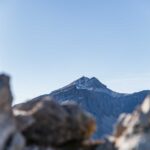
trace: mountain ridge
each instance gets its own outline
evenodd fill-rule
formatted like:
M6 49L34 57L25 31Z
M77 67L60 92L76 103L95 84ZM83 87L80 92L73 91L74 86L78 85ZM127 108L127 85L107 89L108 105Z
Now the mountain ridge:
M150 94L150 90L144 90L142 91L129 94L125 93L119 93L112 90L102 83L96 78L95 77L89 78L84 76L65 86L46 95L54 98L57 102L61 103L65 103L71 101L73 101L77 103L84 109L92 114L96 119L97 125L97 131L94 135L93 138L97 139L99 138L103 138L107 135L112 133L113 127L116 122L116 121L121 113L129 113L133 112L134 109L143 102L146 96Z

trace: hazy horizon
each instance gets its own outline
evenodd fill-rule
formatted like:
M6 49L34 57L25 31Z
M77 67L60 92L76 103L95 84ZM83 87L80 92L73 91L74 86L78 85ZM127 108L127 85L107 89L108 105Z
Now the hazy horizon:
M129 93L150 89L150 68L149 66L150 46L149 42L150 38L150 1L130 0L123 1L115 0L117 1L81 0L71 1L67 0L61 1L45 0L44 2L39 0L25 1L19 1L1 0L0 5L0 72L8 73L12 78L12 85L15 102L20 102L40 95L49 93L54 90L58 89L83 76L92 77L96 77L109 88L115 91Z

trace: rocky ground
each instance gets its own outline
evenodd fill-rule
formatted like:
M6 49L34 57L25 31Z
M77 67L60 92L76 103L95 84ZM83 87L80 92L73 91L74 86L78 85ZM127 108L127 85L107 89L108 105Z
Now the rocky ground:
M73 103L67 103L61 104L57 103L54 99L46 96L35 100L31 100L27 102L12 107L12 96L9 83L9 77L3 74L0 77L0 142L0 150L150 150L150 97L147 97L142 105L137 108L132 114L122 114L119 119L112 135L103 140L95 141L91 139L92 134L96 131L96 123L94 117L87 112L83 111L77 104Z

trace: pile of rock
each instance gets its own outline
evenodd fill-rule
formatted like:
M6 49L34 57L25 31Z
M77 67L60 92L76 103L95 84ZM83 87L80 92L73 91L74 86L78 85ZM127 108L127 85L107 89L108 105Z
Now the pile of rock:
M91 138L96 129L96 125L95 120L90 114L82 110L78 105L74 103L70 103L58 104L53 98L45 96L46 97L40 97L18 105L12 107L12 96L9 84L9 77L5 75L0 75L0 150L150 150L150 97L147 97L142 105L135 110L132 114L122 114L119 119L115 128L113 135L109 137L102 141L92 141Z

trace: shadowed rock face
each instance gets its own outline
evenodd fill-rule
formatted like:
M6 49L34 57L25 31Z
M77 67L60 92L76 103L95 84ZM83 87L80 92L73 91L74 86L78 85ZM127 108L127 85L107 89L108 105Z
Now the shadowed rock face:
M16 128L12 112L11 104L12 102L12 95L10 90L9 81L9 77L5 75L0 75L0 150L4 150L2 149L9 150L21 150L24 146L24 140L20 133L16 130Z
M30 121L32 117L33 123L32 121L29 125L28 120L27 125L24 124L22 130L23 135L26 137L28 145L29 144L33 144L46 145L52 145L57 146L62 145L70 141L81 141L90 138L90 137L95 130L96 126L95 121L92 116L80 109L78 105L74 104L65 104L62 106L54 101L55 100L48 98L50 97L43 97L42 99L34 100L14 107L14 116L15 114L17 120L18 116L20 118L25 118L29 117ZM21 126L20 123L23 123L19 121L22 119L19 119L18 122L19 126Z
M5 112L3 111L10 112L11 112L12 96L10 89L9 82L9 77L5 75L0 75L0 109L1 107L0 111L1 111Z

